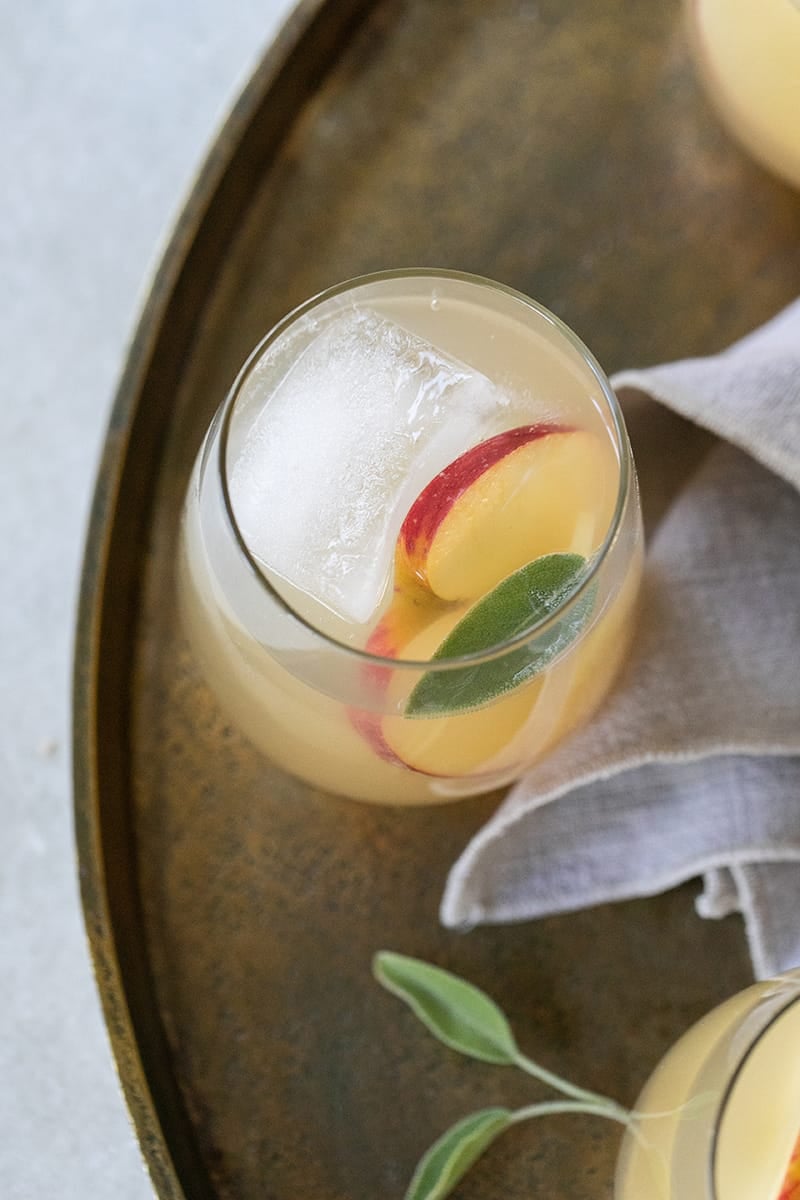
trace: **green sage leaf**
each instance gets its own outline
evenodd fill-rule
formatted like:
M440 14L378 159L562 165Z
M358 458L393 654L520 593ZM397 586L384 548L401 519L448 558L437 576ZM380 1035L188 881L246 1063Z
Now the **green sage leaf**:
M507 1108L495 1107L478 1111L460 1120L435 1142L419 1162L405 1196L405 1200L444 1200L485 1150L512 1122L512 1114Z
M405 709L405 716L428 717L473 710L524 684L541 671L577 637L590 615L596 589L590 588L552 628L504 655L472 666L426 672L412 691ZM507 577L470 609L436 650L432 659L440 660L476 653L518 637L538 621L556 611L573 589L587 560L579 554L552 554L538 558Z
M384 950L375 956L373 968L376 979L390 992L406 1002L417 1016L436 1037L450 1047L470 1057L494 1064L513 1065L518 1061L519 1053L509 1023L500 1008L481 990L449 972L417 959Z

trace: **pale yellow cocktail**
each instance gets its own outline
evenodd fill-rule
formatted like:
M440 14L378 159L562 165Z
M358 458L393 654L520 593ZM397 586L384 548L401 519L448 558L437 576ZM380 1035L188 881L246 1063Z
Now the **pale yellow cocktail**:
M510 289L468 276L418 271L368 277L320 296L287 318L254 353L211 429L192 476L184 518L182 593L190 638L211 682L241 729L277 763L321 788L379 803L430 803L488 790L514 778L591 712L609 689L630 641L643 546L635 478L617 402L605 378L582 344L550 314Z
M636 1136L627 1133L618 1170L615 1200L800 1200L800 971L781 980L759 983L730 999L697 1023L668 1053L654 1071L635 1107L639 1117Z
M691 46L703 83L728 129L756 160L796 187L800 187L800 6L796 0L685 0Z

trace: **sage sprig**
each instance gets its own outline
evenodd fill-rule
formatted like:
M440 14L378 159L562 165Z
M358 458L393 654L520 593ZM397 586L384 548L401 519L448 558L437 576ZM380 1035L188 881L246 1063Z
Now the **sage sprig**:
M383 950L375 956L373 968L376 979L389 991L407 1003L431 1033L451 1048L467 1056L498 1065L516 1066L562 1094L591 1107L614 1108L616 1119L627 1121L628 1111L607 1098L571 1083L522 1054L517 1045L506 1016L495 1002L480 989L448 971L418 959Z
M374 957L373 970L377 982L406 1003L434 1036L447 1046L471 1058L496 1065L515 1066L538 1079L568 1099L541 1102L516 1110L497 1107L480 1110L461 1119L440 1137L421 1159L406 1193L405 1200L444 1200L493 1141L511 1126L536 1117L576 1112L602 1116L632 1128L632 1113L609 1098L577 1086L541 1066L520 1052L506 1015L486 993L456 975L418 959L383 950Z
M440 1137L430 1148L417 1166L404 1200L444 1200L469 1169L488 1147L513 1121L514 1114L508 1109L498 1107L480 1110L461 1119Z
M493 1064L514 1065L518 1052L509 1023L501 1010L484 992L453 974L426 962L384 950L375 956L374 976L387 990L406 1002L415 1014L440 1041L463 1054Z
M597 589L591 586L551 628L498 657L446 671L432 669L422 676L409 696L405 711L407 717L424 718L471 711L484 706L524 684L541 672L579 636L591 615ZM579 554L554 553L535 559L510 575L470 608L435 651L433 662L481 653L489 647L515 641L539 621L553 615L576 588L587 561Z

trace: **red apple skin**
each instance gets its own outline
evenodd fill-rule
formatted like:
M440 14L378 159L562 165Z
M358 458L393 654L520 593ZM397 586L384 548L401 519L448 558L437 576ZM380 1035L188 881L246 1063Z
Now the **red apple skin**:
M798 1136L785 1178L777 1200L800 1200L800 1136Z
M348 717L353 728L364 740L378 758L390 764L409 770L408 765L399 758L391 748L383 735L381 714L367 710L350 707L348 711Z
M426 584L425 561L428 550L440 525L458 500L474 483L477 479L498 462L527 443L552 434L573 432L575 427L542 421L536 424L521 426L504 431L469 449L441 471L422 491L412 505L402 525L398 538L396 559L399 564L402 560L409 573Z
M450 602L440 600L430 588L425 571L425 558L438 528L458 500L486 471L524 445L552 434L572 433L575 427L549 422L512 427L471 448L446 467L426 486L413 503L401 527L396 546L394 592L391 604L368 638L365 649L368 653L384 658L398 658L402 649L425 625L450 606ZM382 761L424 774L431 773L412 766L396 754L384 737L381 713L350 706L347 713L351 724ZM365 681L379 700L386 693L391 676L391 667L370 663L363 668Z
M398 658L403 647L429 621L438 604L430 591L423 587L417 578L409 573L397 554L396 559L394 592L391 604L368 638L365 647L367 653L384 658ZM380 759L408 770L408 764L398 757L386 741L382 729L382 713L350 706L348 715L351 725L365 740ZM365 683L378 699L382 698L389 685L392 668L378 664L366 664L362 669Z

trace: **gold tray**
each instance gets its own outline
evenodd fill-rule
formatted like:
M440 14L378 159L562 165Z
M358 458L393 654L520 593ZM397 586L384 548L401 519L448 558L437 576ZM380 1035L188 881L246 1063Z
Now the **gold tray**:
M698 922L692 911L692 889L528 924L460 933L440 929L436 911L448 867L497 801L491 797L427 811L378 810L313 792L265 763L230 727L196 669L176 622L173 573L179 512L190 466L208 421L252 345L285 311L326 285L375 268L426 265L457 268L504 280L553 308L589 343L607 369L711 351L749 329L795 295L800 283L799 199L745 160L720 131L692 80L676 5L649 0L306 0L295 12L242 96L209 156L161 265L132 347L112 417L92 515L83 581L75 676L75 793L82 894L98 982L125 1093L161 1200L373 1200L400 1196L420 1153L453 1119L482 1104L530 1102L528 1082L448 1053L370 980L370 956L382 946L436 960L487 988L507 1008L525 1051L585 1085L631 1102L650 1067L685 1025L749 978L740 924ZM456 1192L464 1200L609 1197L617 1134L581 1117L522 1128L499 1142Z

